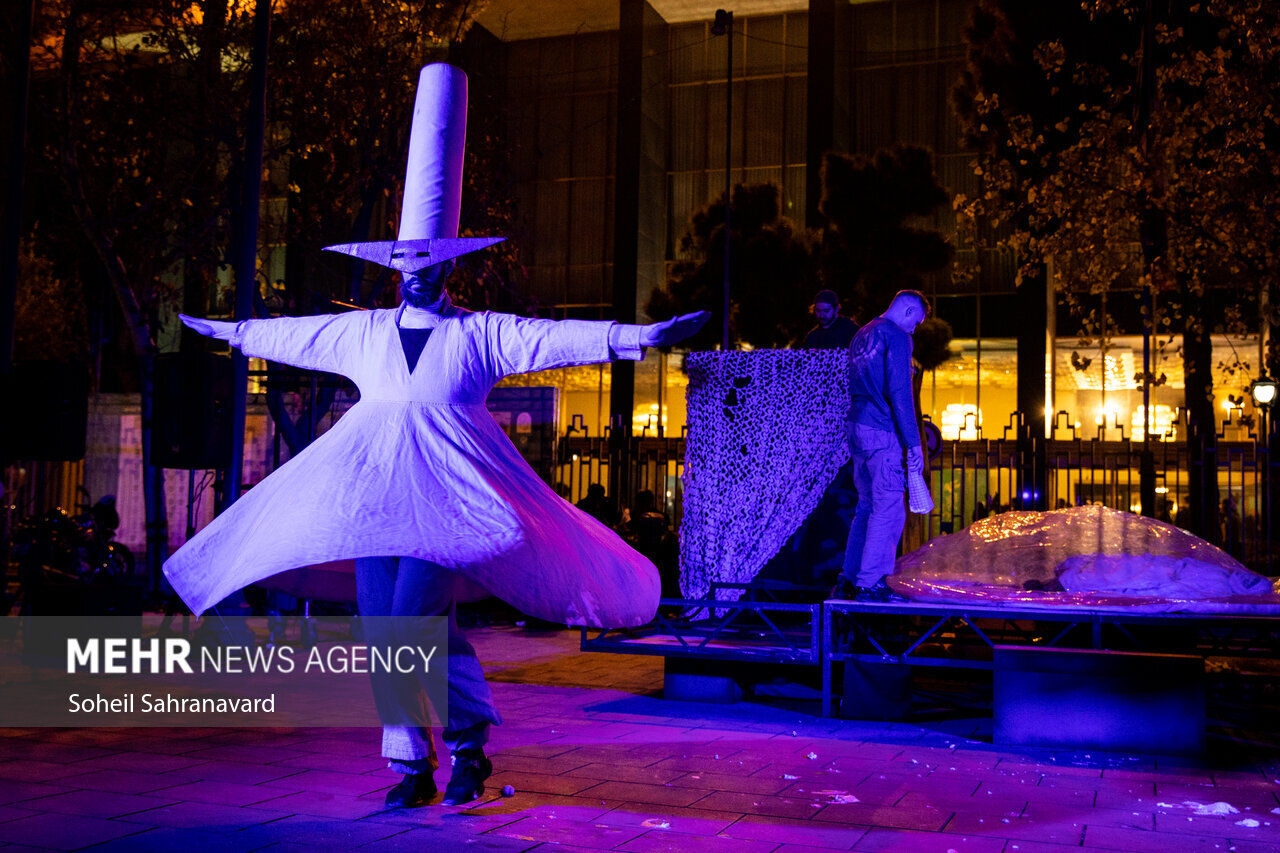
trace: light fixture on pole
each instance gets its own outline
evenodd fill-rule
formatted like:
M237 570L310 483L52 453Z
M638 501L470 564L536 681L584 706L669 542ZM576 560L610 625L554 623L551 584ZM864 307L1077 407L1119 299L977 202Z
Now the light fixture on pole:
M1250 385L1250 394L1256 408L1262 415L1262 433L1264 441L1268 433L1268 424L1270 411L1275 404L1280 385L1276 380L1270 378L1264 373Z
M1269 416L1280 392L1280 383L1268 377L1264 371L1250 386L1250 395L1262 419L1258 450L1260 457L1259 468L1262 484L1260 513L1262 542L1272 543L1274 535L1274 513L1280 498L1277 492L1277 483L1273 468L1276 454L1271 439ZM1274 556L1268 551L1265 573L1271 574Z
M1264 374L1252 383L1250 389L1251 396L1256 406L1269 408L1275 402L1280 384L1275 380L1269 378Z
M728 351L730 340L730 261L731 205L732 109L733 65L733 13L722 9L717 9L711 29L712 34L718 36L723 35L727 36L727 67L725 145L725 210L724 233L722 327L722 351Z

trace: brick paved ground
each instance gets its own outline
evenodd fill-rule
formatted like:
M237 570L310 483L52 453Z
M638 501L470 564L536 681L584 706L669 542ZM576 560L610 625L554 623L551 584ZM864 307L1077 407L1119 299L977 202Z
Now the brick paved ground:
M942 715L942 722L883 724L838 721L757 704L715 705L663 701L661 659L578 653L576 633L487 628L471 634L492 679L505 724L496 729L490 749L496 769L487 797L470 807L383 811L383 791L395 781L377 756L377 731L366 729L33 729L0 731L0 842L5 850L194 851L449 851L456 850L783 853L830 850L984 853L1061 853L1070 849L1260 853L1280 850L1280 753L1243 735L1215 739L1212 754L1202 761L1133 755L1011 751L990 745L990 719ZM517 790L510 799L495 795L506 784Z

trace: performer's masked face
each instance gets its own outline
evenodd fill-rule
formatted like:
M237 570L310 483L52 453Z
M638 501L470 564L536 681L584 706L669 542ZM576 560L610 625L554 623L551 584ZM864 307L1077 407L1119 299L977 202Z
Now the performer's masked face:
M446 280L453 268L452 260L444 263L434 265L416 273L402 273L400 288L400 295L405 302L417 308L427 308L438 302L443 293Z

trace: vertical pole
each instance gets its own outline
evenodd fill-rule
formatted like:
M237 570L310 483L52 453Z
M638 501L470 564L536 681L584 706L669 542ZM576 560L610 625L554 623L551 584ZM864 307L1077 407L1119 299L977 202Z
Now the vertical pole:
M982 405L981 401L982 373L982 277L980 268L975 279L976 288L975 299L975 432L975 438L981 438Z
M722 12L727 42L727 72L725 150L725 212L723 260L722 351L728 351L730 344L730 284L732 177L731 173L732 153L733 51L733 13L717 10L717 24L721 20Z
M1262 514L1263 522L1261 526L1262 544L1267 554L1266 562L1260 570L1263 574L1272 575L1275 570L1275 558L1271 544L1275 533L1274 514L1280 500L1277 495L1280 479L1277 475L1276 464L1277 445L1272 436L1272 431L1275 427L1271 404L1267 404L1263 412L1263 440L1265 448L1264 491Z
M251 59L251 88L247 127L241 200L241 222L236 269L236 321L251 319L257 280L256 269L258 232L265 125L265 105L267 78L267 59L270 34L271 0L257 0L254 17L254 36ZM244 443L247 402L248 358L236 349L232 354L234 365L232 446L231 467L228 479L227 506L239 498L242 489Z
M1157 214L1148 198L1147 209L1143 211L1142 234L1143 261L1145 265L1142 287L1142 452L1138 464L1138 501L1142 507L1142 514L1150 519L1156 516L1156 458L1151 449L1151 336L1156 327L1156 303L1150 286L1156 273L1157 255L1165 255L1165 238L1156 233ZM1151 151L1151 112L1156 101L1156 16L1150 0L1145 0L1142 11L1142 68L1139 73L1138 102L1138 130L1142 135L1142 151ZM1157 263L1165 264L1161 256Z
M1157 515L1156 503L1154 454L1151 447L1151 434L1153 423L1151 400L1151 341L1154 328L1154 299L1149 275L1145 281L1142 293L1143 305L1143 420L1144 436L1140 458L1139 477L1139 487L1141 511L1143 516L1153 518Z
M1107 425L1107 379L1106 358L1108 349L1107 340L1108 331L1107 322L1107 291L1103 290L1101 294L1101 332L1099 340L1100 402L1102 431L1098 435L1105 440Z
M835 147L835 48L837 27L836 0L808 0L808 31L806 113L806 130L805 225L810 228L825 229L826 220L820 209L823 187L821 174L824 154Z
M1023 416L1017 432L1018 458L1022 481L1017 504L1023 510L1045 510L1048 490L1046 482L1045 427L1049 402L1047 391L1049 304L1051 300L1045 293L1053 291L1048 264L1040 264L1038 276L1027 276L1018 286L1015 297L1020 324L1017 337L1017 366L1016 395L1017 409Z
M620 323L636 323L640 248L641 169L643 124L645 0L619 0L619 54L615 184L613 282L614 319ZM608 430L602 425L601 434L607 437L609 465L608 494L613 501L629 502L631 489L626 461L629 448L635 401L635 361L615 359L610 366L611 375Z

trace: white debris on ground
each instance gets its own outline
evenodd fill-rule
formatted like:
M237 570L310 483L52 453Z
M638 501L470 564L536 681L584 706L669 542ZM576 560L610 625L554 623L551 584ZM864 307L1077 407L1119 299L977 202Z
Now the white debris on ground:
M1166 809L1190 809L1195 814L1201 816L1221 816L1237 814L1241 811L1228 802L1201 803L1197 801L1187 800L1180 803L1157 802L1156 807Z

